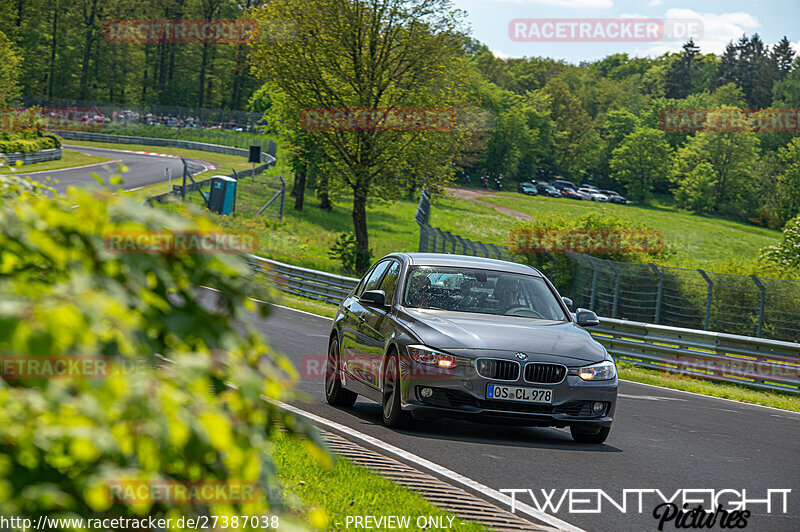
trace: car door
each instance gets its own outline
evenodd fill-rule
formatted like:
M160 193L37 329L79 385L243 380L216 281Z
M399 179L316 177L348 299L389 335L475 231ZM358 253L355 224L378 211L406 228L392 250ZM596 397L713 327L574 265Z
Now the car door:
M360 337L364 342L361 355L364 362L364 369L368 374L366 382L377 387L381 387L382 365L386 344L392 336L393 330L391 319L391 314L402 264L397 260L392 260L379 284L377 289L384 291L386 298L386 307L380 307L373 305L365 305Z
M355 379L375 386L373 375L368 366L368 357L365 351L374 340L365 337L365 330L364 323L368 309L360 302L359 298L365 291L378 289L379 284L393 260L385 260L376 264L373 268L365 277L356 293L345 304L343 309L347 316L348 331L343 330L342 351L343 368Z

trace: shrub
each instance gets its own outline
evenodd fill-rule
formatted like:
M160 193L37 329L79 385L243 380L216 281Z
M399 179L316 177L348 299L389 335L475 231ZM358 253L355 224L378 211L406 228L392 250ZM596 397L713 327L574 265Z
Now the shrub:
M332 246L329 252L329 257L334 259L340 261L344 272L354 274L363 274L365 271L358 271L357 264L371 264L372 256L371 250L365 252L358 246L354 234L350 233L341 233L337 240ZM363 261L358 260L363 256Z
M275 511L274 484L277 476L266 444L276 425L317 438L308 427L262 400L262 396L285 399L295 374L289 362L272 351L261 336L248 325L247 310L265 315L267 306L256 306L249 297L269 300L270 292L252 277L243 259L232 255L190 254L113 254L106 248L104 236L113 231L210 231L219 229L197 211L181 206L179 214L144 206L110 190L88 191L71 188L63 195L50 194L48 188L15 176L0 176L0 354L27 357L60 356L100 356L118 370L105 379L10 379L6 373L0 379L0 515L71 517L132 517L141 516L258 515ZM112 504L107 495L110 481L251 481L259 488L257 501L204 503L124 502ZM200 286L213 286L219 291L211 295Z
M770 266L774 267L779 271L785 275L800 274L800 214L787 223L783 231L782 241L777 245L766 247L761 251L760 260Z

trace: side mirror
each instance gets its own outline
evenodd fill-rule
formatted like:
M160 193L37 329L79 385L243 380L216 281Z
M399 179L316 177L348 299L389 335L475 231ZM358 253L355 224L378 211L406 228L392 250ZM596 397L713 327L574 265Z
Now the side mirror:
M579 308L576 312L576 322L579 326L586 327L596 326L599 325L599 320L596 314L592 311L587 309Z
M385 306L385 294L383 290L370 290L364 292L359 299L360 303L367 305L378 306Z
M571 307L573 304L573 300L567 297L562 297L562 300L567 307Z

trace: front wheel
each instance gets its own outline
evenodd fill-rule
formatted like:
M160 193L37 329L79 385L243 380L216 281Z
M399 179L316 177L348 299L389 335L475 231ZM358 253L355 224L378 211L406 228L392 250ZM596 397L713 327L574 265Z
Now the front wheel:
M411 418L410 413L402 410L401 405L401 386L399 364L399 360L396 354L393 354L388 357L384 373L384 379L382 409L382 419L385 426L392 428L402 428L408 425Z
M341 372L340 363L341 365L339 350L338 339L333 339L330 345L326 364L325 383L325 393L326 401L333 406L346 407L352 406L355 402L357 397L356 393L346 389L342 385L340 378Z
M587 429L571 426L570 430L572 437L576 442L581 443L602 444L607 438L610 431L610 427L600 427L592 429Z

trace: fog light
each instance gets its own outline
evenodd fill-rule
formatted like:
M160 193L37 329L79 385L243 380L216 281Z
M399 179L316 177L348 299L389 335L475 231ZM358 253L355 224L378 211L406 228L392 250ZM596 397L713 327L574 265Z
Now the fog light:
M430 398L433 394L433 390L430 388L421 388L421 396L425 398Z
M600 402L594 402L592 406L592 409L595 414L599 414L603 411L605 407L604 403Z

